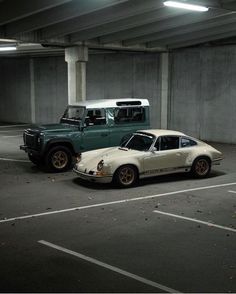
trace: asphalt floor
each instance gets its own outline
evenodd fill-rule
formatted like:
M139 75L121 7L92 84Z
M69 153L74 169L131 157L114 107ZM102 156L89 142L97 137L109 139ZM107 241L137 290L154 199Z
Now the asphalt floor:
M220 166L214 166L208 179L196 180L184 174L157 177L141 180L137 187L126 189L118 189L111 185L95 184L80 181L72 171L58 174L48 173L29 162L26 154L18 149L22 141L22 132L26 126L1 124L0 129L0 292L11 293L43 292L114 293L236 293L236 145L212 143L215 147L223 152L225 158Z

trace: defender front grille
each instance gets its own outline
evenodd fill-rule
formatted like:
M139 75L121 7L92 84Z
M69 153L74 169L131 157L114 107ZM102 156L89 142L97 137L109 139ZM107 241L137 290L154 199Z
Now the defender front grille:
M33 149L38 149L38 134L36 133L31 132L27 131L25 131L24 136L24 144L28 147L32 148Z

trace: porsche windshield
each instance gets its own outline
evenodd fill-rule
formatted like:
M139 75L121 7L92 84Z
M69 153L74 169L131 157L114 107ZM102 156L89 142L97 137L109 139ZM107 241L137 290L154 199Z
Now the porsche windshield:
M154 140L154 137L146 135L140 134L135 134L121 147L127 147L125 148L132 149L142 151L148 151L150 148Z
M62 121L68 123L73 123L80 124L80 123L84 116L85 110L85 108L83 107L73 106L69 106L66 110L62 118Z

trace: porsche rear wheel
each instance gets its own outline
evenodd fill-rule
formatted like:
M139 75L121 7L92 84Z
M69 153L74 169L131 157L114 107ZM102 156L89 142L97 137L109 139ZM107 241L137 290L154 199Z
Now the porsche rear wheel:
M134 185L137 181L138 177L138 172L136 167L132 165L124 165L120 167L119 167L117 171L115 172L114 179L115 183L122 187L130 187Z
M203 178L208 176L210 172L211 168L211 163L209 158L205 157L200 157L194 160L191 170L191 171L194 176L198 178Z

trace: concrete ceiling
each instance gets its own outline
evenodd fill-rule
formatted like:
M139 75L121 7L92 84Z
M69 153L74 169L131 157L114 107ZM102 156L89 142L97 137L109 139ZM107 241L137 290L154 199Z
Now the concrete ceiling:
M236 0L181 0L186 3L202 4L209 7L208 12L192 12L175 8L165 7L162 0L32 0L0 0L0 45L7 43L17 43L23 52L43 49L49 51L79 44L87 44L90 48L150 51L164 51L196 45L203 43L210 43L226 39L234 41L236 34Z

